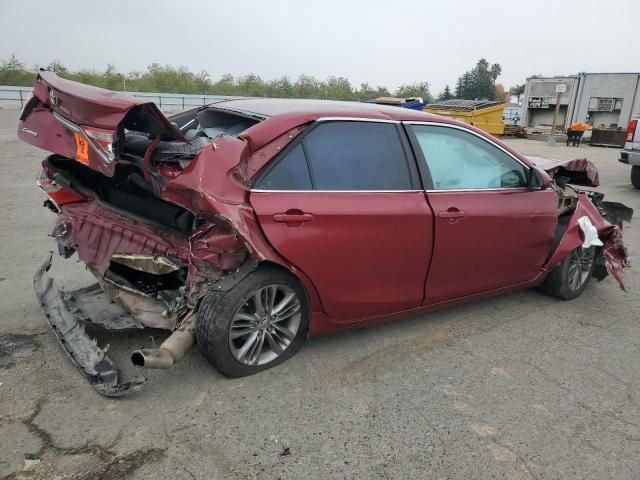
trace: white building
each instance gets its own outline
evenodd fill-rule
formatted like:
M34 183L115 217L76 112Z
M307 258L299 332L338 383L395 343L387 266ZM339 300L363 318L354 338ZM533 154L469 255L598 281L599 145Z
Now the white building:
M626 128L629 119L640 112L640 73L582 73L577 75L548 77L531 77L527 79L524 93L522 126L531 127L548 127L552 126L557 96L555 87L559 84L566 84L566 92L560 95L560 107L557 126L564 129L576 122L587 122L595 126L619 127Z

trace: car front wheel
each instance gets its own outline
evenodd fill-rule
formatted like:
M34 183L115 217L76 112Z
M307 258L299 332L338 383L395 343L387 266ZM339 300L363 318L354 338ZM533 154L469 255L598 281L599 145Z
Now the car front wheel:
M541 290L550 295L567 300L578 297L584 290L587 286L592 276L596 261L596 255L599 254L594 246L587 248L583 248L580 246L569 253L563 260L547 277L541 286Z
M219 372L229 377L239 377L253 374L282 363L296 353L304 342L309 324L309 308L306 294L296 278L288 272L276 268L262 267L247 276L231 289L225 292L212 291L205 296L200 305L196 334L199 350Z

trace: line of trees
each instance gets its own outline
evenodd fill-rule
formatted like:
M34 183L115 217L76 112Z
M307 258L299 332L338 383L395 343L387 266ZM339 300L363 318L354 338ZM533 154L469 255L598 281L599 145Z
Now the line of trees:
M340 100L366 100L392 95L388 88L381 86L372 86L368 83L362 83L358 86L353 86L347 78L331 76L324 80L319 80L312 76L302 74L295 81L286 76L271 80L265 80L253 73L238 77L226 74L215 80L205 71L195 73L184 67L176 67L154 63L150 65L143 71L133 71L126 74L117 71L110 63L104 71L87 70L71 71L58 61L53 61L44 68L54 72L64 78L112 90L122 90L142 92L159 92L193 94L207 94L291 98L310 98ZM37 69L29 69L13 55L7 60L1 60L0 65L0 85L30 86L34 84ZM431 102L430 85L426 81L401 86L392 94L401 97L420 96Z
M265 80L253 73L237 77L227 74L213 80L207 71L195 73L183 66L177 67L155 63L148 66L145 71L119 72L109 63L104 71L88 70L71 71L60 62L54 60L45 67L64 78L109 89L143 92L156 92L290 98L307 98L362 101L385 96L408 97L421 97L428 103L456 98L467 99L508 100L509 93L496 80L503 68L497 63L491 64L484 58L478 61L475 67L459 77L454 92L448 85L436 98L431 94L429 82L423 82L402 85L393 92L383 86L373 86L366 82L354 87L346 77L331 76L323 80L302 73L295 81L286 76L271 80ZM29 69L13 55L9 59L0 61L0 85L33 86L37 68ZM520 96L523 86L515 86L510 93Z

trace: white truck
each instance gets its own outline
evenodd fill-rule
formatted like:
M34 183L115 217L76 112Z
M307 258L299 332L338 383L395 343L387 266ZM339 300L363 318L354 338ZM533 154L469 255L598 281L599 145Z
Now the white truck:
M640 128L636 128L640 119L640 115L636 115L634 119L630 120L626 131L624 148L621 152L621 155L619 161L626 164L631 165L631 183L635 188L640 189Z

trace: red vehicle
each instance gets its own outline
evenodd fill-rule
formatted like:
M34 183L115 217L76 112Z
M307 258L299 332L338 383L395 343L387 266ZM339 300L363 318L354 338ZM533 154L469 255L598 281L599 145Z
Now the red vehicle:
M586 160L559 162L524 157L494 138L466 124L420 112L372 104L305 100L241 99L223 101L166 119L153 103L58 78L54 73L41 71L31 99L21 113L18 137L53 154L45 159L38 184L48 195L47 205L58 214L52 233L64 258L76 253L96 278L97 284L77 291L59 291L47 275L52 260L50 255L34 277L36 293L61 344L101 394L120 395L136 390L141 382L120 383L116 367L83 329L88 322L112 329L154 327L174 331L160 347L133 352L134 365L168 369L193 343L222 374L233 377L252 374L281 363L296 353L309 335L375 323L522 288L536 287L563 300L580 296L591 279L613 274L621 285L626 259L619 220L613 214L631 215L623 206L604 203L601 195L567 185L597 185L597 170Z

